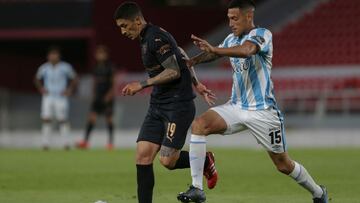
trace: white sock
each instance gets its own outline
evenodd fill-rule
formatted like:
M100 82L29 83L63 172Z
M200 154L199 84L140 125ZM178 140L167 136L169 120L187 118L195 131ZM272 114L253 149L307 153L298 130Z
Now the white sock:
M294 169L289 175L291 177L300 185L310 192L313 196L315 198L319 198L322 196L323 192L320 186L316 184L312 177L310 175L304 167L300 164L294 161L295 166Z
M203 174L204 166L206 151L206 137L197 135L191 134L189 155L191 171L192 180L192 184L193 186L202 190L203 188Z
M42 126L42 142L43 146L49 146L50 142L50 137L52 125L51 123L43 123Z
M60 124L60 134L62 141L65 146L68 146L69 144L69 135L70 127L68 123L64 123Z

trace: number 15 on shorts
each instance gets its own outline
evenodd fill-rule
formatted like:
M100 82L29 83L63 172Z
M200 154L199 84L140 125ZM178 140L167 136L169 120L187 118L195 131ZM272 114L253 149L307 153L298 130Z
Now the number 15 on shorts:
M275 144L280 144L282 141L281 130L279 129L275 130L274 130L269 133L270 139L271 139L271 143L272 145Z

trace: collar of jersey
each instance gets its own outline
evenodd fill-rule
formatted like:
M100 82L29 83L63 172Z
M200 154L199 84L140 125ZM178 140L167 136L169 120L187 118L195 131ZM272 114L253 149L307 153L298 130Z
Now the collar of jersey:
M253 30L258 28L260 27L256 26L255 27L251 29L247 32L243 32L240 36L237 37L240 39L247 35Z
M147 30L149 30L147 29L153 25L151 23L147 23L145 27L141 30L140 34L140 38L141 42L142 40L143 39L145 35Z

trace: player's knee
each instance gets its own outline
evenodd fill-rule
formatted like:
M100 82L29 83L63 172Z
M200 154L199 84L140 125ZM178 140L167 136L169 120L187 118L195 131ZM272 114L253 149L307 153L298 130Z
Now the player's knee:
M209 135L211 131L211 125L204 119L200 117L194 120L192 124L192 132L193 134L202 135Z
M113 122L112 118L106 118L106 122L108 125L112 125L113 123Z
M96 117L94 116L89 116L88 121L89 123L94 124L95 124L96 120Z
M136 164L145 165L151 164L153 161L151 156L144 154L137 154L136 157Z
M170 170L174 169L175 164L176 162L174 160L167 157L160 157L159 159L161 164L166 168Z

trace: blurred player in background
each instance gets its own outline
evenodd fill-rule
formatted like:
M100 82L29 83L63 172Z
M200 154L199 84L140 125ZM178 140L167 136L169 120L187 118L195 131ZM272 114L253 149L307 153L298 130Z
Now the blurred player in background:
M100 44L96 49L95 54L96 64L94 68L93 75L93 98L91 106L90 114L88 116L88 120L84 137L84 139L76 144L77 147L81 149L87 149L89 145L90 135L93 128L96 123L97 116L102 114L105 116L108 130L108 142L106 146L108 150L112 150L114 145L113 130L113 118L114 84L114 67L109 60L109 53L108 48Z
M142 125L137 141L136 159L138 194L138 199L139 203L151 203L152 199L154 183L153 160L160 150L160 161L162 165L171 170L175 169L190 168L189 153L181 150L185 142L188 129L195 115L194 95L192 85L193 84L199 93L204 96L208 103L212 103L212 93L196 79L194 69L188 69L182 53L172 35L161 28L151 24L146 23L139 6L134 2L125 2L117 8L114 16L117 26L121 29L121 34L133 40L138 39L141 45L142 61L150 78L140 82L135 82L127 84L122 91L123 95L134 95L138 92L148 87L153 87L148 112ZM208 152L203 158L205 161L205 175L211 188L216 184L217 176L212 153Z
M233 68L233 84L231 98L228 103L210 109L194 120L192 127L192 132L190 144L190 148L192 184L187 192L178 194L178 199L183 202L204 202L206 198L203 189L202 179L201 175L203 171L204 161L204 155L206 152L206 136L212 134L221 134L225 135L239 132L248 129L256 139L267 151L274 164L281 173L288 175L292 178L301 186L307 190L312 194L314 203L327 203L328 199L325 187L317 184L303 166L299 163L291 159L287 152L283 122L283 118L277 106L273 90L273 84L270 76L272 67L273 48L272 43L272 35L270 31L264 28L256 27L253 22L255 6L252 0L234 0L229 3L228 10L229 25L233 33L227 36L223 42L219 47L214 47L206 41L195 36L191 36L195 43L203 52L188 61L188 66L194 65L215 60L223 56L230 57L230 61Z
M63 61L61 61L61 55L60 48L54 46L49 49L47 56L48 61L40 66L35 77L35 84L38 90L42 94L41 117L43 122L42 127L42 139L43 149L46 150L50 148L50 139L52 128L52 122L54 118L59 123L60 133L65 150L70 148L69 135L70 127L68 121L69 102L68 98L72 93L76 85L77 81L76 73L70 64Z

